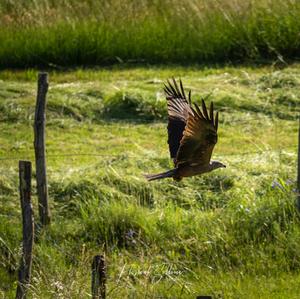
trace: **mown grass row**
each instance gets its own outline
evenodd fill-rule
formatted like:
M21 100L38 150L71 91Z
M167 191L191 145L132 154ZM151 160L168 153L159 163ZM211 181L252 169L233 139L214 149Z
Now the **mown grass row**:
M80 65L103 65L126 62L159 63L198 63L240 61L251 59L279 59L279 60L299 58L300 40L299 2L292 0L281 2L275 0L269 1L246 0L224 1L187 0L183 1L173 0L152 2L144 0L135 2L114 0L106 1L87 1L83 3L74 0L62 1L24 1L9 2L0 0L0 13L0 67L22 67L35 66L56 67Z
M107 120L129 120L140 122L166 119L167 114L163 90L163 81L143 80L140 84L145 86L146 91L140 92L136 86L115 88L118 90L110 93L103 86L91 87L84 89L71 86L63 90L59 85L52 87L49 95L48 106L48 115L50 120L65 117L75 118L79 121L88 120L92 121ZM298 76L291 72L284 72L276 71L272 73L262 74L256 78L250 78L246 72L243 78L228 78L220 78L228 84L239 85L244 89L248 88L260 94L259 101L253 102L251 93L243 94L243 99L238 98L235 94L219 91L217 86L213 89L205 91L205 95L198 92L193 92L194 101L199 104L201 97L210 96L226 116L229 106L232 111L240 111L251 113L260 112L268 116L276 116L282 119L295 119L296 114L299 110L299 101L297 97L297 91L300 84ZM34 90L29 91L0 81L0 120L9 122L22 121L29 121L33 118L34 108L30 99L34 97ZM109 70L105 70L105 74L109 75Z

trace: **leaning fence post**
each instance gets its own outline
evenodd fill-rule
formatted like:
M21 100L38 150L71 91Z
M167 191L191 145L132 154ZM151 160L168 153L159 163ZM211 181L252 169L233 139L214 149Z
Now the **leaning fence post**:
M19 181L20 199L22 212L23 234L23 250L18 275L18 282L16 295L16 299L26 299L26 293L30 283L31 272L32 258L32 253L34 237L34 224L33 211L31 203L31 161L19 161Z
M92 267L92 287L91 285L92 291L92 298L95 299L105 299L106 295L106 274L105 259L103 255L97 255L93 258Z
M42 225L46 225L50 223L50 213L48 203L48 190L47 183L46 162L45 139L45 125L46 115L45 111L46 105L46 96L48 88L48 73L39 73L38 78L38 90L37 95L35 112L34 131L34 143L35 153L36 171L37 191L39 207L39 213L40 221Z

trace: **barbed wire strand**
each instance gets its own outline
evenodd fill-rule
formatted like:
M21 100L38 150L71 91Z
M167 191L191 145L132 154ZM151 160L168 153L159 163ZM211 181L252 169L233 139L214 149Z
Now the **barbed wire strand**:
M68 154L46 154L46 158L50 158L71 157L77 157L81 156L94 157L102 157L119 158L123 157L128 158L136 158L138 157L134 155L130 155L122 154L121 155L115 154L116 155L109 154L85 153L72 153ZM280 152L283 150L295 150L296 152L297 148L295 147L280 147L282 148L274 149L263 150L244 152L240 153L218 154L215 155L218 156L240 156L256 154L262 154L268 152ZM19 160L31 158L35 158L33 154L29 154L29 155L14 157L5 156L0 158L1 161L10 160ZM151 157L154 158L156 157Z

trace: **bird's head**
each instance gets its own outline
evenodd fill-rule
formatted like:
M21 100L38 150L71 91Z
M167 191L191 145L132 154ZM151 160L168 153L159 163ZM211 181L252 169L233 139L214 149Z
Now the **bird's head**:
M213 170L219 168L226 168L226 165L218 161L211 161L211 169Z

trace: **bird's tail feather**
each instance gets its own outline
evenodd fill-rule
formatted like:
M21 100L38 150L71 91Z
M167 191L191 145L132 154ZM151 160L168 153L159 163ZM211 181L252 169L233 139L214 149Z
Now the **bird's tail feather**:
M146 179L149 181L161 179L170 177L174 177L173 176L175 172L175 169L173 169L162 173L151 175L145 175Z

